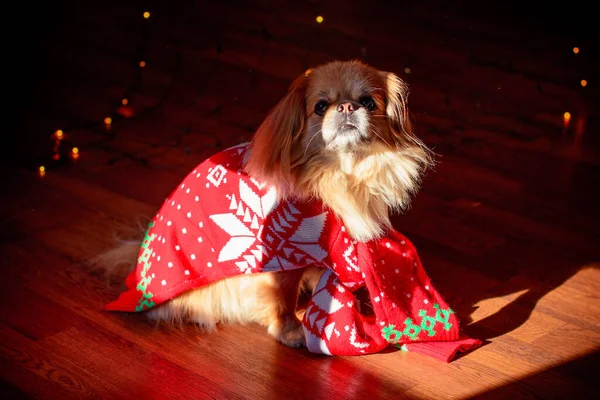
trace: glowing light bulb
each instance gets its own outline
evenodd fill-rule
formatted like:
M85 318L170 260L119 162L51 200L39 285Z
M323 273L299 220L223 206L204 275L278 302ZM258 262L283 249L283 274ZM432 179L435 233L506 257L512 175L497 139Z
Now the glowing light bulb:
M587 80L583 79L585 80L581 80L580 85L581 83L582 88L583 87L587 86Z
M109 125L113 122L112 121L111 117L106 117L104 120L104 124Z
M573 49L573 53L576 54L578 54L580 50L578 47L574 47Z
M126 105L128 104L128 100L127 98L123 98L121 101L122 105Z
M40 166L38 170L40 176L44 176L46 172L45 166Z
M139 64L140 67L143 68L146 66L146 62L144 61L140 61Z
M53 160L58 161L60 159L60 155L59 153L55 153L53 156Z
M565 112L563 115L563 123L565 128L569 125L571 118L571 116L570 112Z
M77 147L73 147L72 150L72 154L79 154L79 149Z
M324 20L323 16L317 16L316 18L316 22L318 23L322 23Z
M61 129L55 131L55 135L56 139L60 140L63 139L64 135L64 133Z
M143 17L146 19L149 19L150 17L150 12L147 11L143 13Z

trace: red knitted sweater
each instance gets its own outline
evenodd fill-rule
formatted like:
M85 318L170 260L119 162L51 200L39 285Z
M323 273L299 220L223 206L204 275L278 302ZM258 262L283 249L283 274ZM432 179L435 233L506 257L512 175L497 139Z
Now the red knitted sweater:
M127 290L105 308L113 311L140 312L156 306L184 292L234 275L286 270L316 265L326 268L309 303L303 322L310 352L334 355L357 355L377 352L393 344L405 350L427 354L449 363L457 352L480 346L480 341L461 336L457 317L432 285L421 264L415 249L408 239L396 231L392 231L384 238L367 242L358 242L351 239L340 220L319 202L278 201L274 189L242 173L242 164L247 147L245 143L218 153L197 166L169 196L151 222L140 251L136 268L126 279ZM374 313L367 316L356 308L354 292L363 287L367 289Z

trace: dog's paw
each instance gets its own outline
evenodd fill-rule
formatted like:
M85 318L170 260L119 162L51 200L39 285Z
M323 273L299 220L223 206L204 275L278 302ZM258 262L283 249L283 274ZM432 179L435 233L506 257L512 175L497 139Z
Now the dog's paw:
M292 328L287 331L284 331L280 334L279 339L280 342L290 347L306 347L305 333L303 328L301 324L297 324L299 325Z
M300 321L295 317L289 317L283 320L278 321L270 325L268 329L269 334L270 334L283 344L290 347L305 347L306 343L304 330Z

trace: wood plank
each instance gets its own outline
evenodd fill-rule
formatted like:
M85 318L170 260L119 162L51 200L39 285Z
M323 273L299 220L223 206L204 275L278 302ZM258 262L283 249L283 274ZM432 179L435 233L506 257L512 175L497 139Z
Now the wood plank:
M35 398L60 399L69 398L120 398L127 395L127 387L117 387L113 384L111 379L104 380L92 373L75 365L69 358L65 358L42 345L25 337L4 324L0 324L0 355L3 359L1 370L2 379L8 380L17 385L29 395Z
M596 268L591 267L582 269L569 280L575 280L580 282L579 286L581 287L582 280L586 282L587 290L583 291L578 287L571 287L569 283L558 287L547 296L543 297L539 302L539 310L547 313L570 323L591 330L598 330L600 326L600 321L589 316L600 315L600 304L596 293L590 293L589 286L600 284L600 271Z
M158 399L171 398L188 398L189 393L200 393L208 398L241 398L226 388L224 375L211 374L212 380L207 377L200 376L155 354L136 348L133 344L116 335L108 333L91 324L87 326L64 331L45 340L44 344L54 351L60 352L71 347L79 349L77 354L65 354L83 369L110 381L118 387L142 395L146 398ZM113 369L115 365L124 366L117 370ZM157 386L154 382L160 382Z

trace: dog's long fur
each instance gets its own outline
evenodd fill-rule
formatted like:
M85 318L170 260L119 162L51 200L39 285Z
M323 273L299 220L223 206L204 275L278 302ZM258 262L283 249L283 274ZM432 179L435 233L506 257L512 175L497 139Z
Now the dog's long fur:
M333 210L343 221L352 238L365 241L381 236L391 227L390 213L406 208L419 186L423 173L432 163L431 151L414 135L407 111L408 86L393 73L379 71L358 61L339 61L323 65L302 75L293 82L287 94L268 115L253 137L244 172L276 187L281 198L318 199ZM247 323L255 322L267 327L269 333L288 346L304 346L304 334L296 312L299 289L312 291L322 271L317 265L306 269L246 275L226 279L201 288L189 291L166 303L147 312L149 318L170 323L192 321L210 331L223 322ZM93 263L121 279L134 268L140 245L128 242L98 257ZM341 115L341 103L352 104L355 109L353 119L347 114ZM371 98L376 107L369 112L359 103L366 96ZM325 100L329 104L323 116L316 113L316 103ZM349 121L357 127L347 132L340 130Z

